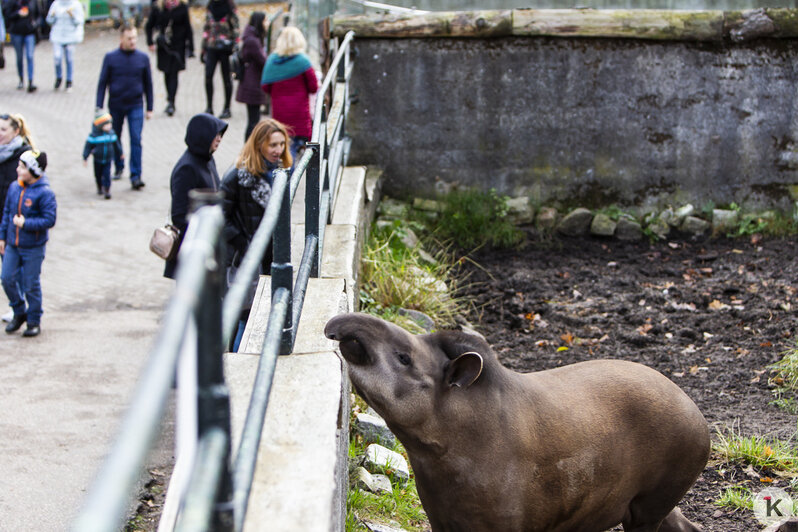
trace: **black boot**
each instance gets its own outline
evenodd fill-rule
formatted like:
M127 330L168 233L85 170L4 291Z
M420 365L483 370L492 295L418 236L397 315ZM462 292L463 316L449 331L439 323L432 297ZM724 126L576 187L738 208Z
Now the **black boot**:
M5 330L6 333L11 333L15 332L20 329L23 323L27 322L27 317L25 313L20 315L15 315L6 327Z
M230 107L225 107L219 116L220 119L227 119L231 118L231 112L229 108Z

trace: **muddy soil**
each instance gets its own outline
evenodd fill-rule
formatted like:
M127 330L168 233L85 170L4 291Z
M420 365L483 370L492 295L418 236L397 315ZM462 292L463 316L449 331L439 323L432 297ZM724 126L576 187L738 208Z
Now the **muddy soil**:
M682 388L699 406L711 427L714 442L717 431L731 427L744 435L771 435L787 441L796 435L796 416L774 406L768 366L781 359L786 350L795 348L798 331L798 239L711 239L629 243L591 238L542 240L531 234L524 249L506 251L482 250L471 255L479 267L469 264L466 293L474 298L477 307L469 318L491 343L505 365L520 372L537 371L591 359L614 358L636 361L659 370ZM713 504L724 487L745 484L755 493L769 485L788 487L788 481L769 472L721 463L714 454L706 470L680 505L686 515L709 532L736 532L762 529L751 512L721 509Z

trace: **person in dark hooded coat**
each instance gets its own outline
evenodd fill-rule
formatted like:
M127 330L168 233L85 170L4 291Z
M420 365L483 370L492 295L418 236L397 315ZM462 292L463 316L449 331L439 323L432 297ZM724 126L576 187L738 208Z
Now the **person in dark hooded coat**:
M188 148L175 165L170 179L171 201L171 221L180 231L180 245L188 225L189 206L189 191L196 189L207 189L218 191L220 187L220 180L213 154L217 148L229 124L209 114L201 113L192 117L187 126L185 141ZM166 261L164 276L173 279L176 273L177 259Z

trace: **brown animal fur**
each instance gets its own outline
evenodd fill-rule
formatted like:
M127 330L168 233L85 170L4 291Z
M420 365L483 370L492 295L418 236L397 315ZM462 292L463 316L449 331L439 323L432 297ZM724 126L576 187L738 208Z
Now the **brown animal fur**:
M434 531L604 531L622 522L625 531L650 532L700 531L675 507L706 465L710 444L707 423L696 406L672 381L646 366L625 361L597 360L530 374L519 374L503 367L490 347L479 337L454 330L415 336L388 322L363 314L347 314L330 319L325 329L326 336L339 341L355 389L385 420L407 450L415 474L419 494Z

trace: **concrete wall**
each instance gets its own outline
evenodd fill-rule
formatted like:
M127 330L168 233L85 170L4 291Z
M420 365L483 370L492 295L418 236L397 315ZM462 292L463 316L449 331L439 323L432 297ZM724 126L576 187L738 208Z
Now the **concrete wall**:
M798 183L798 62L798 41L793 38L756 38L737 44L726 36L711 42L622 38L511 36L480 38L427 37L389 38L380 37L356 38L358 55L353 84L360 101L352 109L348 130L354 139L350 163L357 164L378 161L385 167L385 192L394 196L433 195L437 180L498 189L502 194L529 195L536 201L548 204L599 206L609 204L634 205L691 202L699 206L711 199L718 204L733 202L750 207L767 206L791 208L790 186Z

